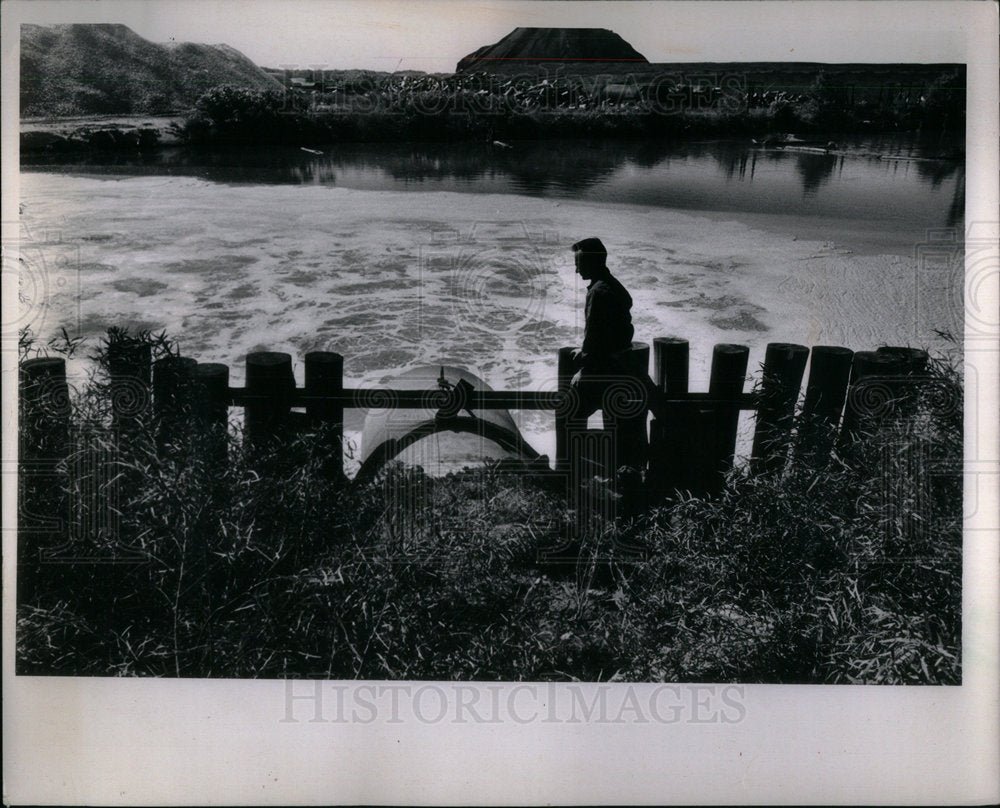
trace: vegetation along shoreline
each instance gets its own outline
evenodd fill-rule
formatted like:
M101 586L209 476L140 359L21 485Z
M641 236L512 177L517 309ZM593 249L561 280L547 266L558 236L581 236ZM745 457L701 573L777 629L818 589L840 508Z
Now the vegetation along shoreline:
M953 143L964 128L964 74L957 70L945 70L925 88L880 88L874 98L852 86L836 85L822 69L807 87L788 89L755 88L744 76L712 77L718 85L673 74L581 76L559 72L550 78L529 75L508 77L480 74L442 76L385 74L352 76L359 71L336 71L343 75L316 83L288 81L286 87L258 89L223 84L204 91L190 110L147 114L36 117L21 121L22 152L54 152L109 149L143 151L165 146L213 146L233 144L281 144L314 147L341 142L473 141L504 145L508 141L550 138L648 138L684 140L709 137L752 139L763 147L780 147L793 136L825 148L829 133L867 134L914 133L943 144L934 156L960 159L962 150Z

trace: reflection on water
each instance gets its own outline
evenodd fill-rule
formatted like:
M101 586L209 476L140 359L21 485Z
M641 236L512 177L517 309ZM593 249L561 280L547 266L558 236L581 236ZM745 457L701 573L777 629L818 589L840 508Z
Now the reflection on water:
M804 194L808 195L813 194L819 189L821 185L831 177L838 163L842 159L830 154L806 154L797 154L797 171L801 178Z
M721 141L686 143L646 141L551 141L513 142L509 147L487 143L333 144L321 155L294 148L263 147L210 150L175 148L149 153L23 154L22 169L90 174L194 176L219 183L306 184L377 190L521 194L688 209L843 221L846 230L871 234L892 230L899 244L913 244L927 229L961 225L964 212L964 160L938 157L955 149L949 144L923 142L914 136L832 138L824 142L764 149L749 141Z

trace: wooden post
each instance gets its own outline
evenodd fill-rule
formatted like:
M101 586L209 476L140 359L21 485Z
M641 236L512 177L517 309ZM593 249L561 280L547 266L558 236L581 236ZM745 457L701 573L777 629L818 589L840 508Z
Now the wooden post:
M899 377L905 363L897 356L867 351L854 353L843 424L841 430L841 440L848 442L858 439L894 414L896 404L895 399L894 379L886 377Z
M224 468L228 461L229 368L225 364L213 363L198 363L193 370L194 390L199 430L207 443L208 460L217 469Z
M143 457L153 440L150 428L152 424L151 368L152 346L147 342L128 337L108 344L107 356L110 379L110 398L114 447L112 456L130 457L137 449ZM129 508L129 497L142 483L141 464L124 462L116 468L113 460L100 463L100 471L94 470L101 480L103 502L100 509L103 528L121 541L121 513Z
M853 351L842 346L815 346L812 350L805 398L798 425L796 447L796 455L811 462L822 462L829 457L841 419L852 365Z
M21 419L19 425L20 456L25 459L58 459L64 457L68 449L70 405L69 392L64 358L44 357L25 360L19 366L19 379L21 407Z
M785 343L769 343L766 350L751 459L751 470L756 474L783 471L788 448L790 444L794 411L809 352L808 348L801 345Z
M907 541L921 540L934 522L930 467L933 449L926 437L911 432L912 420L917 414L922 385L927 384L929 378L925 373L929 358L926 351L909 347L886 346L878 348L875 354L895 358L899 364L897 375L885 378L891 391L895 408L889 415L895 420L893 426L908 433L892 447L892 470L884 472L885 482L884 501L889 505L906 500L913 503L913 512L905 514L908 508L898 515L903 516L900 526Z
M877 349L876 354L890 356L896 358L900 362L899 377L891 380L890 384L896 403L896 411L899 416L905 418L913 416L916 412L921 383L924 379L923 375L929 360L928 353L924 350L907 347L885 346Z
M568 440L568 505L575 513L575 531L577 540L590 532L599 532L614 521L617 514L617 504L610 485L593 485L594 477L608 479L613 475L615 459L615 435L610 429L596 430L576 430L569 433Z
M650 426L650 457L647 489L652 501L661 500L675 490L690 487L683 475L687 465L690 412L683 407L666 407L669 416L666 420L654 417ZM669 337L654 339L654 381L661 392L674 397L687 395L689 382L689 344L687 340Z
M618 514L627 517L637 514L643 505L642 473L646 468L649 452L647 425L650 403L649 396L654 393L649 375L649 344L641 342L633 342L624 360L624 376L618 386L613 381L602 403L602 416L605 429L611 430L613 445L611 478L614 482L614 490L621 499L618 503Z
M709 388L709 393L714 397L721 399L734 399L742 394L748 362L749 348L743 345L729 344L718 344L714 346ZM734 452L739 407L733 404L724 404L719 408L726 416L721 422L732 436L726 435L726 445L732 443L733 447L730 453Z
M71 408L64 359L44 357L26 360L19 365L19 436L17 526L18 533L16 594L18 603L29 603L36 595L40 571L41 553L47 548L53 548L63 544L68 537L68 501L65 490L65 480L59 465L70 451L70 422Z
M151 362L151 344L143 342L128 340L111 343L108 347L108 363L109 371L112 376L117 375L135 377L148 384L150 380Z
M902 362L902 371L907 374L918 374L924 371L929 360L928 353L924 350L907 347L884 346L877 349L876 353L880 355L884 355L896 357Z
M649 403L645 401L649 362L649 344L634 341L624 361L624 370L621 381L610 380L602 402L602 417L604 428L612 432L614 445L612 476L624 465L641 471L645 468L648 445L646 427Z
M142 422L147 421L151 414L150 374L151 370L151 344L126 339L126 341L111 343L108 347L108 368L111 380L111 388L112 422L115 429L121 432L134 432Z
M261 448L274 439L286 439L289 433L291 400L295 385L290 354L279 352L252 352L246 356L246 386L247 400L245 408L246 435L252 447Z
M707 423L707 434L703 435L705 442L705 454L708 464L702 488L708 494L718 493L722 488L726 472L732 467L735 450L740 408L736 403L727 403L742 393L747 369L749 350L747 346L731 344L716 344L714 348L709 387L709 394L721 402L711 406Z
M555 417L556 440L555 457L555 470L562 473L569 473L569 440L571 403L568 398L572 379L575 372L575 364L573 360L573 355L576 349L572 347L563 347L559 349L557 370L558 378L558 393L561 399L557 406Z
M669 394L684 394L688 393L689 375L689 342L683 339L671 337L660 337L653 340L654 354L654 381L660 391Z
M812 350L809 375L802 413L803 418L815 418L835 427L839 424L844 404L854 353L848 348L837 346L815 346Z
M191 423L193 412L193 374L197 363L194 359L186 357L169 356L157 360L153 365L153 407L157 445L159 452L165 451L171 439L184 439L184 433Z
M343 430L344 410L342 402L329 400L333 396L339 396L343 391L343 356L332 352L310 352L305 355L305 387L307 399L306 411L313 429L319 429L321 438L317 438L316 450L322 458L321 472L324 476L334 479L342 479L344 475L343 466Z

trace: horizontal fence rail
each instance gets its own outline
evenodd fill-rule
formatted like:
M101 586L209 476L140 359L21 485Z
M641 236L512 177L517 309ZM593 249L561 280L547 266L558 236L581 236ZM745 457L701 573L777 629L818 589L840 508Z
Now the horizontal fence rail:
M289 395L288 406L295 408L307 408L316 403L336 404L346 408L359 409L381 409L391 407L401 409L440 409L456 402L471 409L557 410L563 407L568 394L558 391L471 391L463 396L453 396L447 391L438 389L418 390L385 388L344 388L340 393L324 395L311 395L303 388L298 388ZM742 410L755 410L758 405L758 395L751 393L723 396L706 392L687 394L683 396L663 396L659 401L670 406L691 407L714 405L730 405ZM245 387L228 387L226 400L228 405L241 407L272 398L270 394L254 394ZM639 397L632 398L624 397L624 405L640 403L644 400Z
M122 436L133 435L149 409L157 445L164 453L174 434L190 429L209 439L202 444L218 465L227 461L231 435L227 434L230 407L244 408L246 441L251 448L319 425L314 450L326 457L324 472L343 479L343 422L345 409L434 411L434 420L414 426L429 434L443 430L475 432L476 412L494 409L552 411L555 417L555 470L578 482L593 472L612 477L623 465L637 471L653 501L681 490L707 496L718 492L734 462L740 412L753 412L755 423L748 469L754 474L781 474L792 457L820 463L887 420L914 415L918 393L926 382L927 353L922 350L890 346L856 353L844 347L770 343L753 389L747 392L749 347L735 344L714 345L708 391L689 391L690 346L687 340L662 336L649 345L637 342L621 356L621 374L600 379L604 382L628 381L600 406L605 429L591 431L573 407L577 395L575 349L567 347L558 350L556 391L494 391L463 383L419 390L344 386L344 357L331 351L305 354L305 386L295 384L291 354L265 351L247 354L244 387L230 385L229 367L173 355L153 361L149 344L114 345L108 353L112 423ZM21 362L19 379L23 418L19 444L22 459L49 467L65 455L72 407L62 358L37 358ZM533 451L518 437L510 442L527 459ZM391 445L377 453L380 463L394 457Z

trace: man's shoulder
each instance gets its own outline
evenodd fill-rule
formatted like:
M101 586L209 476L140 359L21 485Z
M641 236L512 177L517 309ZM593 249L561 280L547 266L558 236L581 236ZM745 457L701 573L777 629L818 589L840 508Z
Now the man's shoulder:
M607 295L617 297L623 297L627 295L627 291L621 283L617 279L610 275L596 279L588 289L588 294L597 295Z

